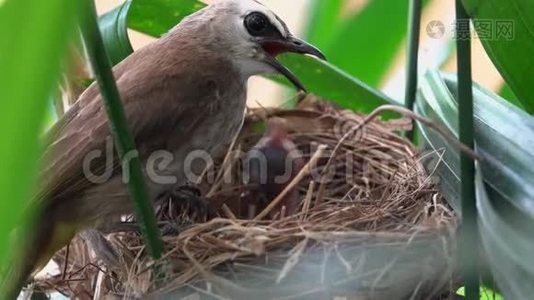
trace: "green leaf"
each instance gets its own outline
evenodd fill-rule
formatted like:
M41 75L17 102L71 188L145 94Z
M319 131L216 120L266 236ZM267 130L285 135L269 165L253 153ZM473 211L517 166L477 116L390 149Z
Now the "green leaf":
M371 86L377 86L392 63L406 35L408 20L408 1L374 0L369 2L359 14L348 18L339 25L333 33L332 42L323 50L332 63L344 69L350 74L359 78Z
M475 85L474 92L475 101L474 105L475 129L475 137L477 148L484 158L480 165L485 182L505 198L510 205L534 218L534 204L532 196L534 192L534 187L531 183L534 179L534 128L534 118L483 87ZM445 82L450 91L456 91L456 78L452 76L445 76Z
M115 65L133 52L129 38L127 29L130 28L155 37L159 37L181 21L186 16L204 7L204 3L194 0L128 0L121 5L103 15L99 19L99 24L106 47L113 65Z
M93 0L84 0L83 8L87 11L81 30L87 52L99 86L102 99L116 144L116 149L124 168L130 171L130 175L127 185L135 211L135 215L145 239L148 252L154 259L159 259L163 251L163 245L158 228L153 207L149 199L146 184L144 180L141 163L139 157L127 158L128 153L135 153L136 149L133 137L128 125L117 85L114 78L112 68L99 28L96 11Z
M480 300L503 300L503 298L501 295L494 291L488 288L482 287L480 289ZM457 294L463 296L465 296L465 289L466 288L462 287L461 288L457 290Z
M180 22L183 18L192 13L197 11L206 6L204 3L194 0L133 0L128 17L128 27L155 37L159 37L164 34L170 29Z
M24 219L25 213L35 180L35 176L38 158L40 154L39 137L42 132L49 103L49 98L57 81L60 69L60 62L66 53L68 40L76 29L77 1L63 0L34 1L28 0L0 0L0 100L0 157L2 157L2 167L0 173L0 265L4 266L8 252L10 239L14 226L20 226ZM1 290L0 295L6 296Z
M369 112L378 106L385 104L400 104L378 91L370 87L361 81L351 76L330 63L307 56L296 54L285 54L280 56L280 61L295 73L295 74L303 83L309 91L317 95L333 101L345 108L355 110L362 112Z
M160 37L177 24L186 16L204 7L204 3L194 0L128 0L121 5L103 15L99 19L99 25L107 52L113 65L117 64L133 52L127 29L131 28L140 32L156 37Z
M127 19L130 7L131 9L132 0L125 1L125 3L106 13L99 18L99 26L104 40L107 41L106 45L106 49L109 55L112 65L116 65L134 51L133 50L128 36Z
M313 0L308 24L305 35L309 42L320 48L326 47L330 44L333 33L336 31L339 21L344 1L340 0Z
M531 231L534 226L534 220L512 206L507 205L507 200L503 197L490 186L484 183L480 169L476 179L477 196L479 216L479 226L483 245L496 283L505 299L530 299L534 292L534 285L531 284L534 277L534 260L531 255L534 248L534 238Z
M509 85L505 83L504 84L500 90L499 93L500 96L505 99L511 103L524 110L524 107L511 89Z
M534 292L534 288L531 282L534 277L534 265L530 253L534 247L534 237L531 230L534 226L534 187L532 183L534 179L534 118L492 93L475 84L474 89L474 118L476 149L483 159L477 163L477 192L480 233L489 264L497 283L505 299L528 299ZM435 120L450 130L451 134L458 135L458 117L456 97L457 84L455 76L441 76L438 72L432 71L425 74L421 83L416 109L418 113ZM440 190L456 211L460 213L460 185L459 178L460 168L458 151L441 137L424 126L419 126L423 148L444 153L442 161L437 169L435 178L438 182Z
M527 112L534 115L534 96L531 79L534 78L534 67L528 59L534 52L534 2L530 0L463 0L465 6L474 21L482 42L489 56L495 65L520 101ZM483 26L476 26L477 22L490 22L492 26L489 37Z
M474 96L475 138L478 152L485 158L480 164L484 177L485 182L493 188L514 207L534 217L534 204L531 199L534 194L534 187L530 182L534 181L534 118L505 101L502 98L475 84ZM426 73L422 80L419 92L416 110L423 115L438 121L449 129L451 133L457 136L458 130L458 116L456 95L456 77L450 76L443 77L437 72L431 71ZM446 180L445 184L454 189L454 193L444 195L452 199L451 204L457 208L459 199L457 193L459 189L459 155L456 149L424 127L422 127L422 135L426 138L424 142L432 145L435 150L445 149L444 160L444 176L440 180Z

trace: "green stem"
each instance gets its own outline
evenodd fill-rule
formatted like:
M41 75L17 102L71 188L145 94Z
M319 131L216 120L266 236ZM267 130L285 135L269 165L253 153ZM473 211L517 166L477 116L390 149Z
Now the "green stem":
M475 165L472 159L462 152L461 155L461 186L462 208L462 228L460 234L460 242L463 272L465 282L466 298L469 300L479 300L478 251L479 244L478 239L478 226L475 187ZM459 106L459 137L461 142L470 148L474 148L473 96L472 81L471 58L471 41L469 21L470 19L462 4L461 0L456 0L456 34L458 57L458 84Z
M155 259L160 258L163 250L163 245L157 225L153 207L149 199L139 158L134 144L132 135L128 127L120 96L112 71L111 64L104 45L97 21L96 11L93 0L84 0L85 10L85 17L84 22L81 27L84 40L95 75L101 91L103 101L107 112L111 127L117 146L117 151L121 160L123 169L127 168L130 172L130 177L128 181L128 186L134 205L137 220L145 237L148 251L151 256Z
M405 95L405 104L407 108L413 111L416 96L418 81L418 55L419 51L421 14L422 6L422 0L410 0L410 2L408 32L408 46L407 69L407 77ZM415 127L414 124L413 130L406 133L408 139L413 140Z

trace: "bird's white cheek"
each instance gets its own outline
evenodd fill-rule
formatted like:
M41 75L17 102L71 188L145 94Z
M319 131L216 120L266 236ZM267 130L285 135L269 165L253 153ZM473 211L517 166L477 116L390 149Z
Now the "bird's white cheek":
M265 74L271 74L276 73L276 70L267 64L256 59L250 58L246 59L237 60L239 61L237 63L242 75L246 78L247 78L254 75Z

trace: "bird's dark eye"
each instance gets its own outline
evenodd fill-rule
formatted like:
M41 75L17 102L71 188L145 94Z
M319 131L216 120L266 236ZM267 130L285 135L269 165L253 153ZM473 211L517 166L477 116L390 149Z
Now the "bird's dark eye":
M244 23L245 21L245 26L250 34L254 36L259 36L265 34L269 27L270 27L270 23L268 19L264 14L258 12L254 12L245 17Z

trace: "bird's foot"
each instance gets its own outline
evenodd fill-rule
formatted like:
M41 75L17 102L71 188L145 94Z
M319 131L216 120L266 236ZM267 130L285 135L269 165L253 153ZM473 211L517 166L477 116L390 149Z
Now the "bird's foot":
M184 224L191 223L204 222L217 216L216 211L205 198L202 197L200 191L197 187L190 185L185 185L173 189L164 195L166 201L162 205L159 210L158 215L166 220L173 221L179 221L180 227Z

